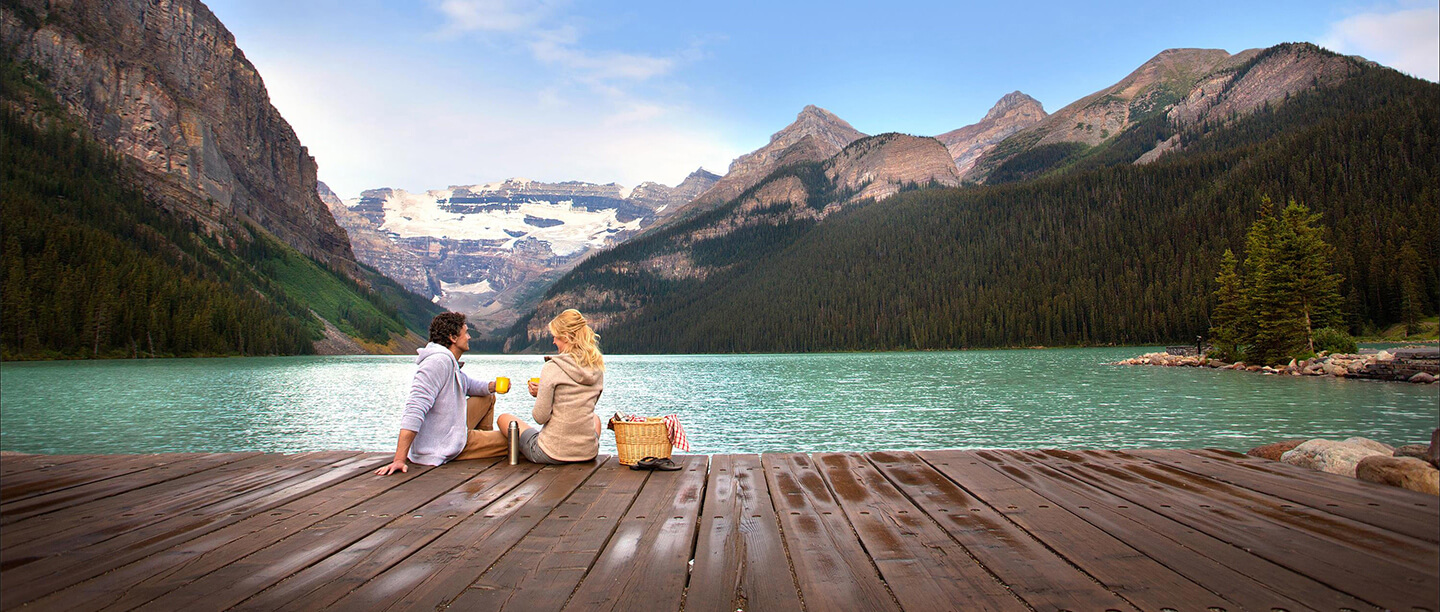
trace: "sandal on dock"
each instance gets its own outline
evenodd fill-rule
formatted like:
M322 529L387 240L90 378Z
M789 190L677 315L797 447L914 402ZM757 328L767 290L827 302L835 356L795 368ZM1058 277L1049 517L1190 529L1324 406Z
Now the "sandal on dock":
M668 458L644 457L629 468L635 470L670 471L678 471L683 467Z

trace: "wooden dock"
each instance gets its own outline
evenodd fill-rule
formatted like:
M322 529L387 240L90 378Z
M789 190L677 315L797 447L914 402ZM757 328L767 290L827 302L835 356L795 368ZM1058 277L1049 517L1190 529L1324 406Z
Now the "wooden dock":
M629 471L610 457L595 463L545 467L492 461L459 462L387 477L372 475L389 454L344 452L89 456L4 456L0 465L0 609L69 610L714 610L1075 610L1440 610L1440 507L1437 498L1220 451L955 451L682 456L682 472Z

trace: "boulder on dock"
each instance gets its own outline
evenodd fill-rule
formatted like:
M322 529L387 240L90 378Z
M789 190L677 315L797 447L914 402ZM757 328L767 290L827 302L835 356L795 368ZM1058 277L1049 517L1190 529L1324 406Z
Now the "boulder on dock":
M1321 439L1312 439L1301 444L1281 456L1281 461L1288 464L1351 477L1355 477L1357 463L1366 457L1375 456L1390 457L1393 450L1378 450L1375 446Z
M1361 480L1399 487L1432 495L1440 495L1440 471L1426 461L1411 457L1388 457L1376 455L1363 458L1356 464L1356 477Z

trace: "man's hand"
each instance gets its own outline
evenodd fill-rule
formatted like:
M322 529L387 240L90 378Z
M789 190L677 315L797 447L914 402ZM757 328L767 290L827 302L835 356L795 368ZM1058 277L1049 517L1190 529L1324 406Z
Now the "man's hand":
M385 476L397 472L408 472L408 466L405 460L394 460L392 463L376 470L377 475Z
M536 379L530 379L527 383L527 387L530 394L534 397L538 397L539 384Z

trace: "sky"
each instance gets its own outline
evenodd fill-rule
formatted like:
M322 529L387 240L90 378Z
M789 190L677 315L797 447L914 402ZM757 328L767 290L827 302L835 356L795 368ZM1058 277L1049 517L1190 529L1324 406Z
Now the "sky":
M1440 1L1224 0L1178 5L1155 1L1073 2L788 2L735 0L719 3L559 0L206 0L263 78L273 102L319 163L319 178L346 199L372 188L395 187L414 192L521 177L533 180L676 184L699 166L722 175L734 157L762 146L808 103L827 108L864 133L898 132L931 136L976 122L1002 95L1018 89L1039 100L1051 112L1116 82L1162 50L1187 46L1237 51L1295 41L1313 42L1340 53L1357 54L1432 82L1440 78Z

